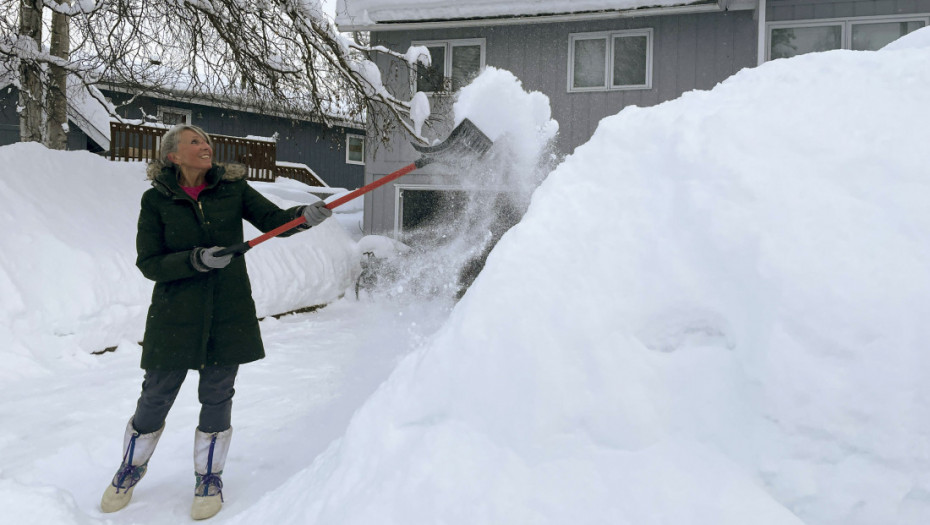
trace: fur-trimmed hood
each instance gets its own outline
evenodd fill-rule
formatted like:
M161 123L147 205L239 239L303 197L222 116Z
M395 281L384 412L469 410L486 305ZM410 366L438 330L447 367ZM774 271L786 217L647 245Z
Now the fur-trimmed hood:
M223 181L236 181L247 177L248 169L245 165L236 163L214 163L211 171L215 171L221 175ZM171 168L174 166L167 166L162 160L153 160L147 165L146 172L148 180L155 181L159 175L167 168Z
M177 168L173 166L166 166L161 160L156 160L149 163L146 170L147 177L152 183L153 188L166 195L174 195L178 197L186 196L180 187L178 179ZM233 163L229 164L216 164L205 174L205 182L208 188L212 188L221 182L234 182L245 179L248 172L247 167L241 164Z

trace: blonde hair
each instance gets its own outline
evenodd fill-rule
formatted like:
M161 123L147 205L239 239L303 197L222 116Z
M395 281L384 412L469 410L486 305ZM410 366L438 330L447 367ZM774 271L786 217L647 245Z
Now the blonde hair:
M212 138L201 128L197 126L186 124L179 124L169 129L162 137L160 143L158 158L162 165L168 167L174 167L175 165L168 157L168 153L177 153L180 133L186 130L192 131L203 137L212 149L213 145Z

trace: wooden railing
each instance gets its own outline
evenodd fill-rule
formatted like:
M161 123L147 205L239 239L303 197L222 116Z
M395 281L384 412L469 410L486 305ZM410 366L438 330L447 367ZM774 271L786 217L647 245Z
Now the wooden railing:
M281 176L299 181L310 186L319 187L328 187L328 185L321 179L306 165L289 163L285 164L279 163L276 167L276 172L277 176Z
M137 161L150 161L156 158L161 138L167 130L159 127L143 126L110 122L110 160Z
M248 180L273 181L276 175L276 143L269 141L260 141L236 137L210 134L214 148L214 161L221 163L239 163L248 167ZM161 138L167 129L163 127L144 126L111 122L110 160L135 161L150 161L156 159Z

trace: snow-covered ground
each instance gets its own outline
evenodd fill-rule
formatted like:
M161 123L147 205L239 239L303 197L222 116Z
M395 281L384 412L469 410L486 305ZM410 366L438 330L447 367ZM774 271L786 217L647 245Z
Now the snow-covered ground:
M262 315L329 301L321 311L262 321L268 359L242 367L233 416L235 434L224 478L226 503L215 523L420 524L924 524L930 522L930 363L925 346L930 337L930 230L927 126L930 116L930 29L923 29L879 52L838 51L779 60L741 72L708 92L693 92L654 108L629 108L602 121L593 138L557 167L535 192L526 217L499 242L478 279L460 302L356 299L350 289L361 250L344 217L298 236L270 241L247 254ZM118 464L122 430L139 390L138 341L149 286L132 266L135 210L145 185L138 166L111 164L83 153L56 153L20 143L0 149L5 175L0 181L0 335L6 343L0 350L0 507L10 523L174 523L186 521L192 483L190 451L197 406L193 375L168 419L168 429L130 506L115 515L98 511L98 497ZM519 135L546 139L554 129L538 94L524 94L525 104L467 104L479 89L518 95L516 79L491 68L462 94L457 112L486 127L506 122L532 127ZM93 356L92 350L116 344L116 351Z

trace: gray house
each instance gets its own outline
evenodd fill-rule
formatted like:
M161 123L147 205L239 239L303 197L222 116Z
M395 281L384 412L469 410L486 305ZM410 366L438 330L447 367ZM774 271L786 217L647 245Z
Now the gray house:
M930 0L708 0L686 1L660 0L546 0L492 3L476 0L457 0L444 8L411 0L339 0L336 21L341 31L369 31L372 43L403 52L414 44L428 47L434 67L413 72L396 62L379 58L386 86L398 95L409 96L414 90L429 92L434 115L442 112L452 99L455 90L487 65L509 70L521 80L525 89L547 95L560 128L557 148L566 155L589 139L600 120L630 105L650 106L679 97L682 93L696 89L708 89L742 69L770 60L832 49L875 50L908 33L930 24ZM435 164L386 185L365 197L365 231L399 237L430 215L430 206L448 206L454 199L441 197L464 189L440 185ZM393 147L371 148L366 157L365 182L369 183L417 159L406 137L398 136ZM438 124L432 134L441 138L449 129Z
M181 123L195 124L212 134L240 137L275 137L277 162L306 165L331 187L354 189L363 185L365 157L365 132L363 124L339 119L330 126L298 116L260 112L250 108L194 98L186 95L171 96L167 95L154 96L136 95L112 86L101 86L101 93L116 105L118 114L129 121L140 121L153 118L158 122L170 125ZM69 105L68 149L102 153L111 149L110 138L109 117L98 105L72 99ZM9 76L0 78L0 146L19 141L18 91ZM83 94L85 90L74 90L77 95Z

